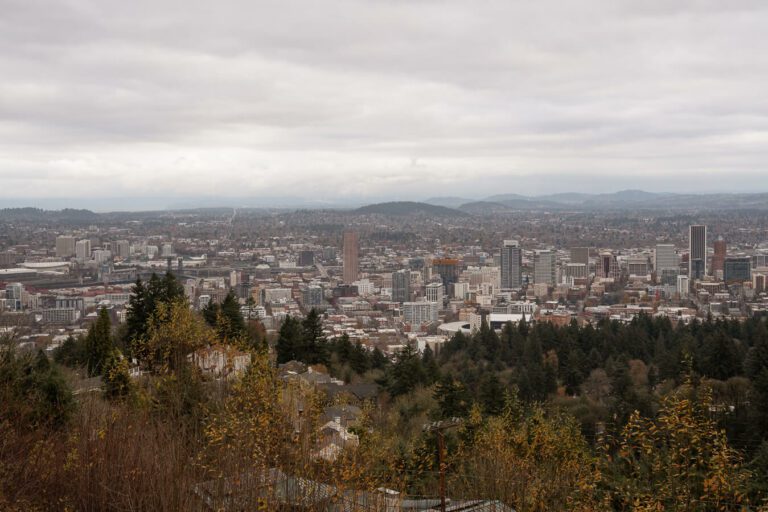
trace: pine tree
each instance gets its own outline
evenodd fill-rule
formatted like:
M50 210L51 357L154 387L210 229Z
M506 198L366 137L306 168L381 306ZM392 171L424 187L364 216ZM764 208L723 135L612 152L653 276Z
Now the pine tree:
M276 346L277 358L278 365L294 360L303 361L302 344L303 334L299 320L287 315L280 329Z
M103 368L106 361L113 349L113 342L111 332L111 322L106 308L100 308L96 322L90 326L85 342L86 348L87 367L89 375L93 376L102 374Z
M490 373L484 375L480 383L479 398L482 409L485 414L494 416L500 414L504 410L505 402L505 390L500 381L496 372Z
M446 374L439 382L435 388L433 395L438 404L439 414L439 418L444 419L456 417L467 417L472 405L471 398L466 388L462 382Z
M145 335L150 314L149 305L148 289L140 278L138 278L133 289L133 292L129 299L126 311L126 321L127 329L126 336L129 341L135 340Z
M313 308L302 323L302 329L303 333L302 342L302 360L309 364L328 364L328 352L327 341L323 333L321 320L317 311Z

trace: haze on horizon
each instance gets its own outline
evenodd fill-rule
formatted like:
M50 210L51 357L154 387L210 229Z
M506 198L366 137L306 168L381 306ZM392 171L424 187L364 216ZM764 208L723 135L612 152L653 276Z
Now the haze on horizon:
M440 1L291 1L156 2L0 0L0 206L22 200L139 197L151 202L209 197L298 197L322 200L379 198L420 199L437 196L483 197L497 193L611 192L627 188L671 192L768 191L768 45L768 3L761 1L598 1L484 2Z

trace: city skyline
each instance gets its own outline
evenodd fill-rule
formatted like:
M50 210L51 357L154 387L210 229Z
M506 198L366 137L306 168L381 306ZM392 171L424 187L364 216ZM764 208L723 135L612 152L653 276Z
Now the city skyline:
M64 3L27 2L6 4L0 26L0 72L4 77L0 110L2 200L46 198L132 197L168 205L200 197L289 196L319 200L423 197L430 187L439 195L489 195L499 190L535 195L556 192L607 192L628 188L693 192L768 190L767 116L762 93L768 86L768 66L756 48L764 47L768 5L747 0L723 5L693 1L648 4L587 2L571 5L550 1L527 5L491 2L478 6L461 2L378 3L232 2L226 7L106 2L95 4L83 0Z

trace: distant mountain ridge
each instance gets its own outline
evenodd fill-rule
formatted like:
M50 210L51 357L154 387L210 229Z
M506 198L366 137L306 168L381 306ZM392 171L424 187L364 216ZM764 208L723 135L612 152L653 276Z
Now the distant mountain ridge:
M631 189L608 193L593 194L585 193L560 193L536 196L527 196L515 193L494 195L480 200L473 200L458 206L460 210L475 214L482 213L483 208L489 212L499 213L506 209L510 211L523 209L534 210L552 210L577 209L593 210L650 209L678 210L683 209L768 209L768 193L733 193L695 194L661 193Z

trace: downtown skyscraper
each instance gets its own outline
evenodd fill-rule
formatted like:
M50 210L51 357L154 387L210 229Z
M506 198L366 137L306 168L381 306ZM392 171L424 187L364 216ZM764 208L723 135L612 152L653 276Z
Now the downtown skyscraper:
M704 225L691 225L689 231L689 276L690 280L701 279L707 274L707 227Z
M522 288L522 251L517 240L504 240L501 252L501 289L517 289Z
M359 276L359 237L356 231L348 230L343 233L343 280L345 284L351 284L357 280Z

